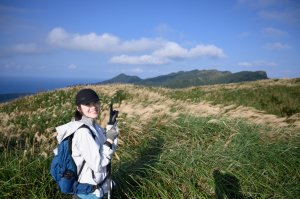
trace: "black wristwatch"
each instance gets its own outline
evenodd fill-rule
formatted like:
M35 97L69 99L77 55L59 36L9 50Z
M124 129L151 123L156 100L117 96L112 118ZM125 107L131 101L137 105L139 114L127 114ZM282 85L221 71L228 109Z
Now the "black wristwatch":
M112 143L111 143L108 141L107 141L103 144L109 147L111 150L112 148Z

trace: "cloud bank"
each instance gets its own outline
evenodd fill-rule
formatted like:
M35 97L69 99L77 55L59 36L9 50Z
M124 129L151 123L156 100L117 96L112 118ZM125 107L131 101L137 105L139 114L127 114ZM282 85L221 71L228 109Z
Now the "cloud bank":
M130 51L128 52L137 51L142 51L154 49L159 47L163 41L160 39L155 38L155 39L142 38L138 40L121 41L118 37L108 33L103 33L102 35L98 35L95 33L91 33L83 35L77 34L79 33L73 34L67 32L62 28L55 28L49 32L47 40L52 45L58 47L70 49L81 50L93 51L106 52L119 52Z
M278 29L271 27L267 27L262 30L262 31L265 35L270 36L282 36L287 35L287 32L283 30Z
M289 49L292 47L290 46L287 44L286 44L279 42L275 42L273 43L269 43L264 46L266 49L271 50L282 50Z
M299 6L299 2L295 0L237 0L237 5L242 6L244 6L257 11L257 15L262 19L271 21L282 22L289 24L292 24L298 27L299 27L300 17Z
M107 53L112 53L115 55L110 58L109 62L119 64L149 64L154 65L165 64L176 60L183 59L199 58L206 57L219 58L226 57L222 49L212 44L199 44L189 49L181 46L178 43L159 38L143 38L123 41L116 36L108 33L104 33L100 36L95 33L83 34L74 33L76 34L69 33L62 28L57 27L49 32L47 40L53 46L67 49L91 51Z
M198 45L190 49L187 49L182 47L178 44L174 42L167 42L163 47L153 51L151 55L131 56L125 55L115 56L110 59L111 64L112 63L125 64L152 64L156 65L169 63L175 60L182 59L198 58L205 57L210 57L221 58L225 56L223 50L213 45Z

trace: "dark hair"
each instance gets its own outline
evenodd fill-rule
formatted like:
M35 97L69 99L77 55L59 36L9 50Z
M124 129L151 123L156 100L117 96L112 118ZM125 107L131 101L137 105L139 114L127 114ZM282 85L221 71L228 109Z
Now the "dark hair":
M76 109L76 110L74 114L75 121L78 121L82 119L82 114Z

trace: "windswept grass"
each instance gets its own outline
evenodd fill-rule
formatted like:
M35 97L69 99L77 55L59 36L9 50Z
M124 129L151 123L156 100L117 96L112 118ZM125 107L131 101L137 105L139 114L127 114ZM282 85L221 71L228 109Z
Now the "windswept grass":
M27 153L27 155L25 151L18 151L13 151L0 153L0 184L1 188L0 194L0 198L25 198L23 199L32 198L38 199L43 198L68 198L60 194L49 173L50 159L42 157L37 154L32 153Z
M272 129L266 129L240 121L223 119L217 120L210 118L197 118L181 114L181 117L173 123L162 125L154 125L149 131L145 131L146 137L153 137L147 141L140 141L139 147L133 147L126 149L122 146L122 157L132 154L138 154L134 161L121 160L114 174L120 187L117 193L118 198L211 198L227 196L229 198L296 198L298 193L299 173L300 153L298 145L300 140L298 134L294 137L282 139L279 135L286 132L282 130L274 134L272 139L267 139L266 134L272 132ZM146 154L144 148L148 148ZM130 184L132 188L128 190Z
M242 83L226 85L217 85L209 89L209 87L196 87L191 89L187 89L167 90L166 95L174 99L184 100L188 102L195 102L208 101L215 105L215 104L232 105L240 105L244 106L253 107L259 110L265 111L267 113L274 114L282 117L286 116L290 116L297 113L300 113L300 79L290 79L286 84L275 83L281 80L272 80L257 82L252 83L252 86L249 86L249 83Z
M113 158L113 176L118 185L118 189L114 193L113 198L217 198L297 198L299 194L300 133L299 129L287 128L275 128L249 123L243 120L212 116L204 117L192 115L182 112L182 105L177 104L168 97L179 99L178 91L183 95L180 99L191 99L188 95L193 96L193 89L190 93L186 90L168 90L121 85L112 87L106 86L92 86L101 96L101 107L104 114L100 117L98 122L104 123L107 116L109 103L113 100L124 112L119 113L120 141L116 157ZM52 158L52 151L57 145L55 137L55 127L69 121L73 115L74 107L73 99L76 93L82 86L49 92L41 93L0 105L0 198L71 198L60 193L50 174L49 169ZM167 111L157 111L160 107L165 107ZM147 118L140 115L147 114ZM126 106L133 109L127 110ZM164 106L158 106L165 102Z

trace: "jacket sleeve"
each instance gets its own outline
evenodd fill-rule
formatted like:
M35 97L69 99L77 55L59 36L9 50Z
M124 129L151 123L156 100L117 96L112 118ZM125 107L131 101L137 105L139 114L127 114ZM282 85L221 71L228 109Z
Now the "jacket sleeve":
M74 136L78 137L76 138L77 142L76 145L81 154L81 155L86 162L87 166L95 172L101 172L102 168L103 167L104 167L109 163L111 155L109 153L109 147L105 148L106 147L101 147L93 137L91 133L88 129L82 128L77 130Z

